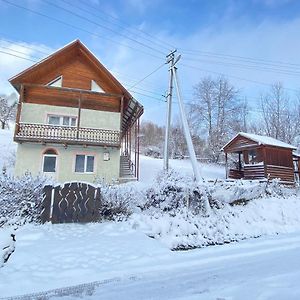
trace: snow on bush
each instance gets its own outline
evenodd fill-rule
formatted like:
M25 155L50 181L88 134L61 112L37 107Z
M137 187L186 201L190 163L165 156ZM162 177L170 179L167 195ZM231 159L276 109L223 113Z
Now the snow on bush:
M19 225L28 222L40 222L40 217L42 197L42 192L47 179L38 176L33 178L30 174L26 174L22 177L18 178L4 174L0 175L0 226L6 224L15 224Z
M0 268L6 263L15 249L15 235L12 231L12 229L8 229L0 231Z
M129 221L134 228L139 228L149 236L161 241L171 249L187 249L236 241L242 239L292 230L300 227L300 202L295 190L282 187L277 181L267 182L250 182L246 183L241 181L229 182L217 182L198 185L190 178L182 176L172 170L171 172L159 174L156 184L146 191L147 200L140 213L133 214ZM208 197L211 208L209 215L204 214L202 202L205 192Z
M144 195L136 189L134 184L116 185L108 185L104 183L100 183L101 193L102 197L100 207L100 220L98 221L106 220L121 221L126 219L139 207L139 203L143 203L143 199Z
M143 205L142 210L148 210L149 212L156 210L169 213L174 215L189 207L189 209L195 213L200 213L204 208L203 200L208 196L207 193L206 186L197 184L190 177L181 175L173 170L167 172L163 171L159 173L153 186L146 190L145 195L147 200L145 204Z
M196 215L187 211L172 215L157 211L152 214L145 213L132 215L130 222L133 227L141 230L149 236L159 240L171 249L186 249L226 243L252 237L257 237L263 235L280 233L285 232L291 232L296 230L300 230L300 205L298 196L284 198L277 198L273 197L253 200L246 205L242 205L231 206L227 203L220 209L216 208L212 209L209 216Z

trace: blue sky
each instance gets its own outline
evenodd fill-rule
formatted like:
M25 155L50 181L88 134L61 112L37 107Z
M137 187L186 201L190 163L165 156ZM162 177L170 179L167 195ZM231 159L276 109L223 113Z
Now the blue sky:
M282 81L292 100L300 88L299 80L300 68L300 42L299 38L300 24L300 1L295 0L203 1L124 0L110 1L91 0L81 1L63 0L59 1L41 0L0 0L0 93L10 93L12 89L6 79L32 64L32 62L12 55L33 60L37 60L77 38L81 39L108 69L128 88L150 73L164 62L166 53L174 47L183 55L178 68L186 103L193 98L193 86L204 76L215 77L223 73L240 91L240 97L246 97L254 115L259 108L258 101L261 94L266 92L271 84L277 81ZM165 116L165 104L161 95L166 92L168 81L168 70L166 66L130 90L145 107L144 118L163 124ZM177 112L175 105L174 118ZM9 52L12 56L2 52Z

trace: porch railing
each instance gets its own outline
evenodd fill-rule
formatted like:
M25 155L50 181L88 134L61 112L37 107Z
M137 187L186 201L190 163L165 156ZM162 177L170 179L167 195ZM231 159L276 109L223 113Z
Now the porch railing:
M120 132L116 130L101 129L80 127L61 126L42 124L20 123L16 132L15 139L17 141L29 141L52 142L56 142L77 144L94 144L114 146L120 146Z

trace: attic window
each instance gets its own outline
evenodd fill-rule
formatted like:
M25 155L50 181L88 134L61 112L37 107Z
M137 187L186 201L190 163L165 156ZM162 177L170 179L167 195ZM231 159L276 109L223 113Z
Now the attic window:
M56 78L48 83L47 86L58 87L62 87L62 76L60 76Z
M105 93L105 91L93 80L91 80L91 91L103 93Z

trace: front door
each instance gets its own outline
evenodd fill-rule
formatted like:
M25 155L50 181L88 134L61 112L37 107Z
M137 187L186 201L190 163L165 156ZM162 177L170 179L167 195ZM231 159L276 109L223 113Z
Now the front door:
M43 155L42 173L47 177L49 177L53 179L57 179L57 154L55 150L51 149L47 150Z

